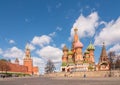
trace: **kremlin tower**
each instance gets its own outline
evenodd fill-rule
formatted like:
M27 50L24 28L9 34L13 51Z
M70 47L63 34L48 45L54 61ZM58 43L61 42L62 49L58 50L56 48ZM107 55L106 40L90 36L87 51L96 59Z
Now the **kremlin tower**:
M38 75L39 74L38 67L37 66L33 66L33 59L31 58L30 49L27 43L25 50L25 57L23 62L24 64L24 66L28 67L28 74L32 75L35 74L33 75Z
M33 70L32 72L33 68L32 70L33 66L33 60L31 58L30 50L28 46L28 45L27 43L25 50L25 55L24 62L24 66L27 66L28 68L28 73L33 74Z

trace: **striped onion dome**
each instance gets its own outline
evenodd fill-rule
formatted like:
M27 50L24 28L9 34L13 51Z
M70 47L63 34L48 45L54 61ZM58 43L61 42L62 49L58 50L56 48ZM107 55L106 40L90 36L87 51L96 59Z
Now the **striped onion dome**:
M67 49L66 44L63 48L63 51L68 51L68 47Z
M79 41L77 41L74 46L74 48L82 48L83 46L83 44Z
M95 49L94 45L90 42L89 47L88 45L87 50L95 50Z
M73 53L70 49L68 52L68 55L73 55Z

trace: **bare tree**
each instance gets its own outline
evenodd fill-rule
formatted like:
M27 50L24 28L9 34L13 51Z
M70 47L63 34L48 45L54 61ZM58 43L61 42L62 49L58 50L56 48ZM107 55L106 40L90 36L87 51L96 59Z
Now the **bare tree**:
M116 67L115 68L120 70L120 55L118 56L117 57L116 64L115 65Z
M53 62L49 59L47 62L45 69L46 74L47 73L51 73L54 72L55 68L55 66Z
M116 59L115 61L116 56L115 51L111 51L108 53L110 64L110 70L115 69L115 67Z

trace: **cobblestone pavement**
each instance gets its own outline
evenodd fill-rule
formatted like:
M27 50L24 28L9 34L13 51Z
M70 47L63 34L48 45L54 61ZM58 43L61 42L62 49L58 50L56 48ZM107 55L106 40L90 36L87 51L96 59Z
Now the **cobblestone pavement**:
M120 78L65 78L63 77L64 78L60 77L62 78L58 77L60 78L55 78L41 77L26 77L28 78L24 77L26 78L10 78L0 79L0 85L120 85Z

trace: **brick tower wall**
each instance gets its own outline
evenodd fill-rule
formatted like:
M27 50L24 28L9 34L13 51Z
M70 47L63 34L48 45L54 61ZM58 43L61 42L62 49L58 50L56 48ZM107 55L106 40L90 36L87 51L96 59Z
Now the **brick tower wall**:
M32 59L24 59L24 66L27 66L28 68L28 72L29 74L33 74L33 63Z

